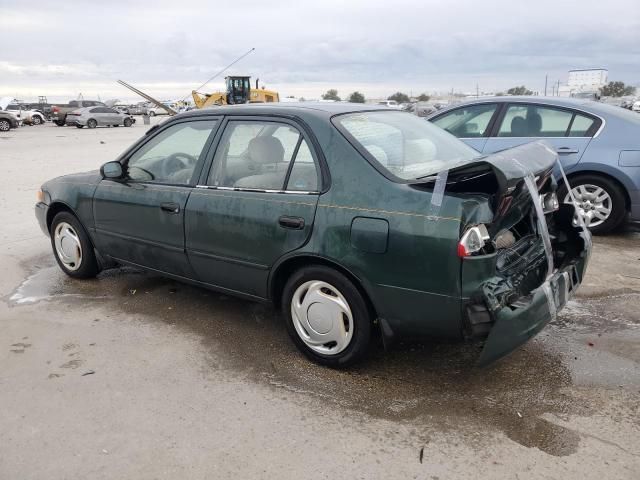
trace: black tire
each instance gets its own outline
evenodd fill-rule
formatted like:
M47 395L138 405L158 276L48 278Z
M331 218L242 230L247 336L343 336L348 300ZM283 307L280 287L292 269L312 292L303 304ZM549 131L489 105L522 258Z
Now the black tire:
M11 124L9 120L4 119L0 119L0 131L4 132L8 132L11 128Z
M57 126L61 127L65 126L65 120L63 119L61 120L57 120L54 122Z
M125 127L131 127L132 123L131 119L129 118L125 118L123 123Z
M151 117L152 117L156 115L157 114L153 111L151 111L147 114Z
M582 185L593 185L602 188L609 196L611 200L611 212L606 220L601 223L594 226L588 226L592 233L597 235L608 233L620 225L624 220L627 214L625 198L625 194L621 186L614 181L607 177L595 174L579 174L569 179L569 182L573 189ZM568 191L563 181L558 191L558 197L560 201L564 201Z
M93 129L97 127L97 121L94 119L89 119L87 122L87 126L89 129Z
M365 300L359 290L347 277L333 269L323 266L308 266L295 271L288 280L284 288L282 296L282 307L287 330L294 343L303 354L313 361L321 365L336 368L344 368L354 364L363 358L367 352L369 347L373 320L370 313ZM344 350L334 354L322 354L309 347L297 332L292 315L292 303L295 292L299 287L312 280L325 282L336 288L346 301L350 309L353 322L353 332L350 341Z
M54 255L59 266L66 274L74 278L94 278L100 271L93 246L84 228L77 218L69 212L64 211L57 214L52 221L50 231L51 243ZM56 237L55 233L58 226L63 223L65 223L71 226L79 241L81 249L81 259L79 263L79 267L70 267L60 258L56 246Z
M82 129L83 127L83 125L76 125L77 128Z
M41 117L37 115L33 115L31 121L33 125L39 125L43 123L43 121Z

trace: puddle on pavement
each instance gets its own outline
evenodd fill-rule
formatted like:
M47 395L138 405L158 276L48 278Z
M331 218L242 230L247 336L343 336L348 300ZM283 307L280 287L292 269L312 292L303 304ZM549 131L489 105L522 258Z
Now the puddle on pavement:
M112 312L139 315L151 322L159 321L197 333L212 352L211 362L230 369L255 382L261 383L296 399L302 395L379 418L409 423L422 431L435 427L457 429L463 424L482 432L484 426L499 430L519 444L555 455L569 455L577 450L580 440L577 433L541 418L546 412L561 417L572 415L589 415L598 411L599 405L578 401L568 387L575 385L576 376L564 347L557 348L557 337L570 339L579 334L586 321L588 328L624 329L623 323L607 323L604 311L611 308L615 299L599 299L601 305L582 300L570 303L566 316L562 315L537 338L502 361L482 370L472 367L481 347L475 344L430 343L399 345L385 353L378 344L367 361L347 371L335 371L312 364L295 350L277 313L269 306L248 302L127 268L105 271L94 280L78 281L67 277L54 265L36 269L7 300L13 306L32 304L42 301L59 302L81 309L101 301ZM607 376L606 365L598 374Z

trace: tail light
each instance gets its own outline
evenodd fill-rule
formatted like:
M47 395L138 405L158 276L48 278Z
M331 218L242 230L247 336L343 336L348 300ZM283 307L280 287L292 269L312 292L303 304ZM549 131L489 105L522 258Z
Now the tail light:
M59 110L60 109L56 106L52 106L51 111L53 113L57 113Z
M488 231L485 225L481 224L470 228L465 232L458 243L457 252L458 256L462 258L470 255L481 250L490 238Z

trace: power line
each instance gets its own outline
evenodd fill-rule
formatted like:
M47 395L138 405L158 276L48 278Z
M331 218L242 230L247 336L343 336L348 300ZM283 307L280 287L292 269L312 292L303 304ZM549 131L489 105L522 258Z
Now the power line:
M208 83L215 78L221 74L235 64L247 56L255 50L255 46L248 51L239 57L231 63L218 72L216 73L207 80L201 85L194 90L197 91ZM187 94L182 100L186 99L189 95Z

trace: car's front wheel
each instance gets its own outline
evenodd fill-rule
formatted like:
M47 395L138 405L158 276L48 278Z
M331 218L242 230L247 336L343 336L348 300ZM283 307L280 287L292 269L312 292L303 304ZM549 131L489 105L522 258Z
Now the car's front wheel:
M89 129L93 129L97 127L97 121L94 119L89 119L87 122L87 126Z
M309 358L319 364L335 368L346 367L360 360L367 352L370 340L372 319L365 300L354 284L346 277L333 269L322 266L309 266L296 271L288 280L283 291L282 305L288 332L297 347Z
M0 131L5 131L3 132L9 131L11 127L11 122L10 124L9 120L4 119L0 119Z
M31 120L32 124L35 125L39 125L43 123L43 121L41 117L37 115L34 115Z
M594 234L608 233L619 225L624 219L626 215L625 199L623 191L614 181L602 176L589 174L573 176L569 181L573 195L577 205L578 214L582 216L585 223ZM571 203L571 199L564 183L559 191L559 198L563 199L564 203Z
M84 229L76 217L72 214L68 212L60 212L53 219L50 230L51 242L55 258L61 269L68 275L75 278L91 278L96 276L99 271L98 263L90 240Z

